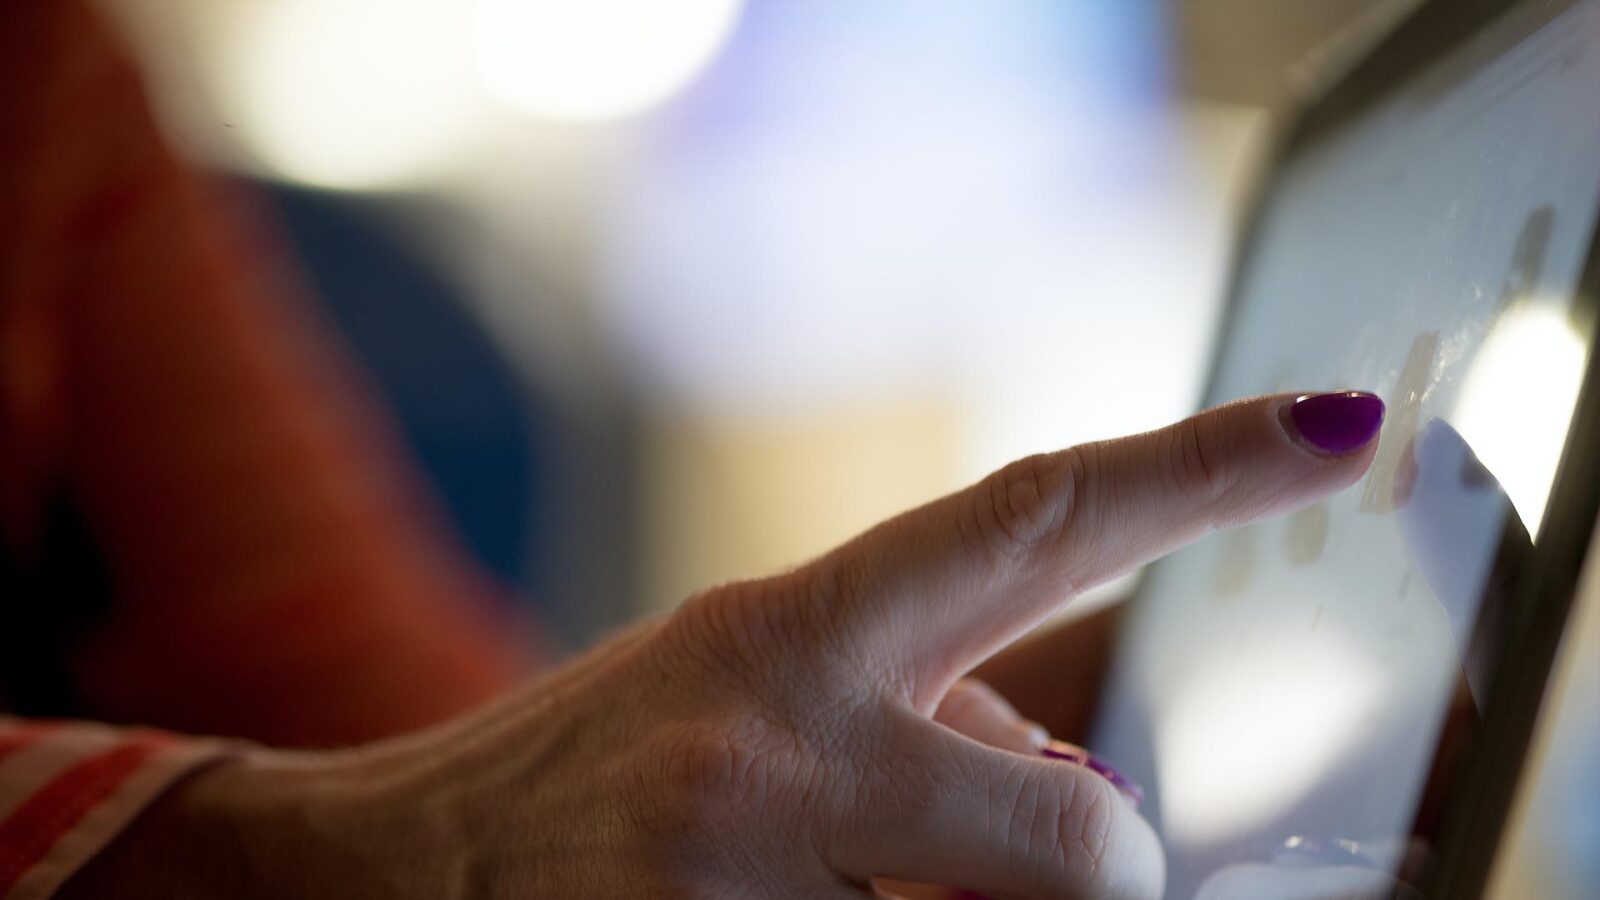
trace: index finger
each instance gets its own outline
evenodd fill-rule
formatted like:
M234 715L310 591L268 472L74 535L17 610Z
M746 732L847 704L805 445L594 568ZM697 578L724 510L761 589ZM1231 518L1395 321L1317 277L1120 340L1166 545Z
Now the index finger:
M1038 624L1073 595L1167 553L1210 532L1291 510L1353 484L1373 459L1384 407L1378 396L1360 391L1318 394L1265 396L1216 407L1164 429L1027 458L1007 466L972 486L883 523L797 573L825 587L806 593L829 605L826 615L843 640L905 681L918 708L929 710L956 677Z

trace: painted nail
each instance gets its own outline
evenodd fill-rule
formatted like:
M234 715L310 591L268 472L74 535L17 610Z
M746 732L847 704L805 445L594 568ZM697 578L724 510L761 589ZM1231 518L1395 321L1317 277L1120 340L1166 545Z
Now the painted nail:
M1106 779L1133 802L1136 807L1142 804L1144 799L1144 792L1141 786L1125 776L1117 769L1099 757L1090 754L1086 763L1089 768Z
M1088 757L1087 751L1075 745L1060 740L1050 740L1040 751L1042 755L1048 758L1066 761L1081 765L1086 765Z
M1144 791L1141 787L1104 760L1075 745L1066 742L1052 740L1040 752L1045 757L1064 761L1087 767L1107 780L1137 806L1144 801Z
M1383 401L1371 392L1345 391L1300 396L1287 407L1286 423L1294 436L1316 451L1333 456L1345 455L1365 446L1376 436L1383 421L1385 409Z

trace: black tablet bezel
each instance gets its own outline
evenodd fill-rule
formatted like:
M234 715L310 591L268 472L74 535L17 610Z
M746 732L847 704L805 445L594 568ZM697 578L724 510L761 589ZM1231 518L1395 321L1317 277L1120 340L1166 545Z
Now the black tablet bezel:
M1483 894L1524 763L1544 692L1600 512L1600 356L1592 327L1588 363L1537 543L1515 587L1507 616L1503 661L1484 700L1481 722L1455 777L1457 787L1446 802L1423 892L1428 897L1469 898ZM1300 151L1408 82L1410 78L1505 15L1526 7L1532 14L1530 30L1575 6L1581 0L1435 0L1416 10L1328 92L1306 104L1280 133L1257 186L1232 260L1222 322L1205 389L1212 401L1226 340L1234 325L1241 276L1248 270L1264 214L1285 165ZM1573 302L1592 322L1600 305L1600 229L1596 227Z

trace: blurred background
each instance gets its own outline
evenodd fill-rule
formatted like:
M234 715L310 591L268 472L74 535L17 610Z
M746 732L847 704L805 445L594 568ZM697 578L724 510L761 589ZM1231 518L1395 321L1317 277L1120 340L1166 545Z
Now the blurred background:
M373 371L471 546L573 647L641 612L666 608L699 587L800 562L893 512L947 491L1018 455L1157 426L1194 408L1203 385L1231 232L1273 116L1412 5L1378 0L1185 0L778 2L767 0L113 0L143 58L171 139L192 157L263 184L336 321Z
M373 373L466 541L571 649L637 614L668 608L698 587L799 563L887 515L963 484L1016 456L1156 426L1190 412L1200 400L1234 231L1276 121L1379 38L1414 0L1012 0L978 3L949 0L673 0L107 0L141 53L170 139L192 158L257 183L273 204L333 319ZM1552 851L1595 846L1596 812L1568 792L1524 797L1518 862L1500 873L1505 896L1550 895L1550 884L1600 884L1593 853ZM1551 765L1569 765L1600 744L1592 647L1566 651L1563 746Z

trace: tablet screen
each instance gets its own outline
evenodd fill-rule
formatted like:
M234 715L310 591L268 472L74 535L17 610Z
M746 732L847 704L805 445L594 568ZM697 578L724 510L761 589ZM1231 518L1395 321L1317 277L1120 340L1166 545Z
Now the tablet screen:
M1389 405L1376 459L1364 481L1326 502L1279 519L1214 536L1153 566L1129 614L1093 746L1146 785L1146 811L1166 844L1172 897L1294 894L1319 871L1300 851L1381 871L1418 852L1407 838L1427 811L1428 784L1446 725L1472 716L1495 667L1495 602L1518 545L1536 541L1593 336L1594 309L1576 293L1600 205L1600 2L1579 2L1558 15L1514 11L1452 49L1376 102L1293 151L1276 175L1240 277L1209 403L1276 391L1354 388L1378 391Z

